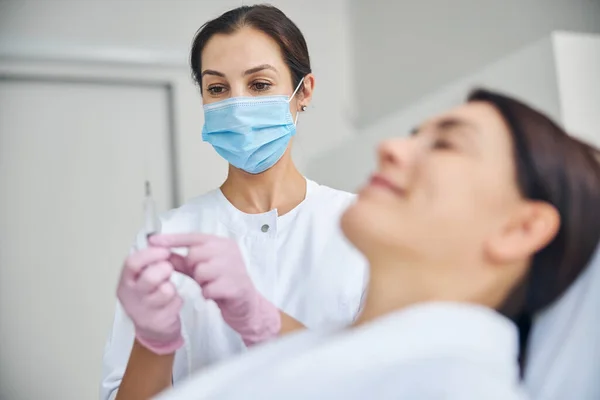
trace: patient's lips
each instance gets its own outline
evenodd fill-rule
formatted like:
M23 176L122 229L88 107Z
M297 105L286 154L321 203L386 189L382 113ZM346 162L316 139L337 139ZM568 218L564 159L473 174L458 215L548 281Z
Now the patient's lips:
M372 175L367 188L372 188L383 189L390 192L394 193L396 195L403 197L405 196L405 192L400 185L393 183L393 181L387 178L382 174L377 173Z

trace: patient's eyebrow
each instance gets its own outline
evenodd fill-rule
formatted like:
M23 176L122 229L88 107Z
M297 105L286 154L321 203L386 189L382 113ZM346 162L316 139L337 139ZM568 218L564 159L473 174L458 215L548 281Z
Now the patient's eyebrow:
M429 130L440 133L445 133L450 131L455 128L467 127L470 130L476 131L477 129L476 125L466 120L457 117L451 116L446 116L434 121L428 122L423 125L412 128L409 133L411 136L418 135L420 132Z
M437 131L446 132L458 127L459 128L464 127L470 130L477 131L477 129L475 125L468 121L460 118L454 117L445 117L437 121L434 125Z

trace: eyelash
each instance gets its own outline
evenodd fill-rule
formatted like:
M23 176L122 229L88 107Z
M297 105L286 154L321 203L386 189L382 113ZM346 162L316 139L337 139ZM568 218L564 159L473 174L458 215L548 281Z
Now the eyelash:
M253 82L251 86L253 89L254 90L258 92L262 92L270 89L272 85L271 83L262 81L256 81L258 82ZM265 86L261 89L258 89L256 86L258 85L262 85Z
M226 89L224 86L220 85L215 85L207 88L207 92L212 95L215 96L219 95L224 93L224 89ZM222 91L218 92L215 92L216 89L220 89Z
M450 150L454 147L450 141L443 139L436 139L433 144L433 149L442 150Z
M272 86L272 84L268 82L258 81L254 82L250 85L251 89L257 92L263 92L269 90ZM207 92L215 97L224 93L226 89L226 87L222 85L214 85L207 88ZM257 86L262 86L262 88L258 88ZM216 89L221 90L217 92Z

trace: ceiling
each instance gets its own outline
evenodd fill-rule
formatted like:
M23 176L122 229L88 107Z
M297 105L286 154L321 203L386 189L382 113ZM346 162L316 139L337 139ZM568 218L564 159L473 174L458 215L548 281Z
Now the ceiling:
M401 109L443 85L465 76L508 54L545 36L555 30L567 30L600 33L600 0L452 0L391 1L387 0L349 0L355 76L358 117L356 123L363 127L388 114Z

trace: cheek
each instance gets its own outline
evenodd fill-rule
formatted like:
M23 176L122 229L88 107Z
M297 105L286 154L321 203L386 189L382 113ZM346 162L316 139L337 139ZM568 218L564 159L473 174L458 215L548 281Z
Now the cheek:
M488 190L489 183L481 175L475 165L465 164L448 165L438 168L425 170L419 178L418 185L410 199L410 205L406 223L409 223L413 238L409 239L420 252L428 258L450 261L459 259L465 255L465 246L471 248L476 247L483 239L487 219L489 218L487 208L481 206L489 201L494 201L494 194Z
M481 193L477 183L480 179L476 166L461 161L455 162L437 163L431 162L419 172L411 200L417 208L433 219L442 220L457 217L462 217L466 214L471 214L473 210L475 201Z
M510 187L507 183L506 175L493 160L483 161L471 157L450 155L440 156L431 160L420 170L416 180L415 201L419 203L418 206L429 210L433 218L450 219L460 218L468 220L470 216L480 216L489 212L495 213L511 194Z

